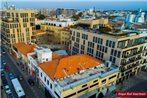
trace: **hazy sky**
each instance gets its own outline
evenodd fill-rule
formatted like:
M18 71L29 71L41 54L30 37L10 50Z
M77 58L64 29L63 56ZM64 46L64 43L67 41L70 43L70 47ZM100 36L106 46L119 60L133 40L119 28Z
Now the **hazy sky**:
M95 7L97 9L108 9L106 10L110 9L110 10L114 9L118 10L123 9L135 10L141 8L144 10L147 10L147 0L55 0L57 1L53 0L0 0L1 1L7 1L9 5L15 4L14 5L18 8L68 8L85 9Z

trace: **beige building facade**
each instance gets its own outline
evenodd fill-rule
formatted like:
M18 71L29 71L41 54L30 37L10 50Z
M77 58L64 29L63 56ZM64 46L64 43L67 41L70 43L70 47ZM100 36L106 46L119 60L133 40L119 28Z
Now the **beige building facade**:
M84 19L80 19L79 21L78 19L78 24L81 25L83 25L85 27L94 28L100 26L105 27L106 25L107 27L109 22L108 19L98 19L90 20Z
M119 75L119 77L118 82L122 81L133 75L134 75L141 71L142 68L146 65L147 65L147 61L145 57L147 56L147 33L131 33L131 32L128 34L123 32L118 34L114 34L108 33L107 34L97 33L85 30L76 29L72 29L72 33L70 41L69 49L71 50L71 54L87 54L89 55L105 61L109 60L110 62L111 60L112 64L119 66L121 72Z
M66 46L68 46L69 45L70 31L71 30L60 27L54 26L45 25L41 25L41 29L46 31L47 35L48 33L49 42L55 43L56 44L60 44Z
M13 44L23 42L27 43L31 42L31 38L33 30L35 30L35 15L33 11L31 10L5 10L3 11L2 12L2 36L3 44L5 44L9 48L13 46Z

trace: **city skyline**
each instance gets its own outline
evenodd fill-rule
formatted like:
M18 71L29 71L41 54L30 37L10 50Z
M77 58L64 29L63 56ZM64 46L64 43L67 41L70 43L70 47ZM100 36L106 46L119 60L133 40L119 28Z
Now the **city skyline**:
M134 1L131 0L127 1L126 0L124 1L120 0L122 1L116 1L114 0L110 1L104 0L106 1L100 1L96 0L90 1L89 0L85 2L81 1L82 0L78 1L66 1L62 2L59 0L55 2L56 1L49 1L45 0L41 2L38 0L36 1L38 2L32 1L18 1L8 0L8 5L14 5L18 8L61 8L78 9L80 10L87 9L95 7L98 11L99 9L104 10L137 10L141 8L142 9L145 11L147 10L147 6L146 5L147 1L143 0L145 1L141 1L139 2L138 0ZM85 5L83 6L81 6L81 5L82 2L82 5ZM2 6L4 5L2 2Z

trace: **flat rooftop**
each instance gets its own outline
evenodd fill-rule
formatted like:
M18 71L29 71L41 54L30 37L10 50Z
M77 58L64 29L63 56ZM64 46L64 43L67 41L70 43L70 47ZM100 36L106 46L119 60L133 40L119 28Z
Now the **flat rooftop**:
M103 64L96 66L91 68L85 69L72 75L67 76L63 78L57 80L57 82L61 87L62 88L64 89L62 90L66 90L79 85L86 83L88 81L93 80L97 78L102 78L112 74L113 73L115 73L119 71L118 67L114 65L113 65L110 67L109 68L107 67Z
M112 31L108 32L100 32L100 30L98 29L92 29L80 27L75 27L77 28L72 28L75 29L85 31L87 32L100 34L113 37L117 38L121 38L133 36L139 35L144 33L145 35L147 33L147 29L144 29L140 30L142 29L138 30L124 30L117 32L110 32Z

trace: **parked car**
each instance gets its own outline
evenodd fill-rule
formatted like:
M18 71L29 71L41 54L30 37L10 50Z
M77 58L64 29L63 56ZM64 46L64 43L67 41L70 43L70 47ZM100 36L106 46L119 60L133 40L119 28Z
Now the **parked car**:
M4 86L8 85L8 83L6 79L3 79L2 82Z
M13 94L11 93L13 92L11 92L7 94L7 98L14 98Z
M11 73L9 73L9 76L10 80L14 79L15 78L13 74Z
M4 71L4 67L0 65L0 72Z
M2 78L5 77L5 73L3 72L1 72L1 76Z
M2 60L2 64L5 65L6 65L6 60Z
M7 52L3 49L2 48L2 53L5 54Z
M8 85L6 85L5 88L6 93L9 94L11 91Z
M19 74L18 78L21 82L23 79L24 78L20 75Z
M35 82L31 79L28 79L28 83L32 86L34 86Z

